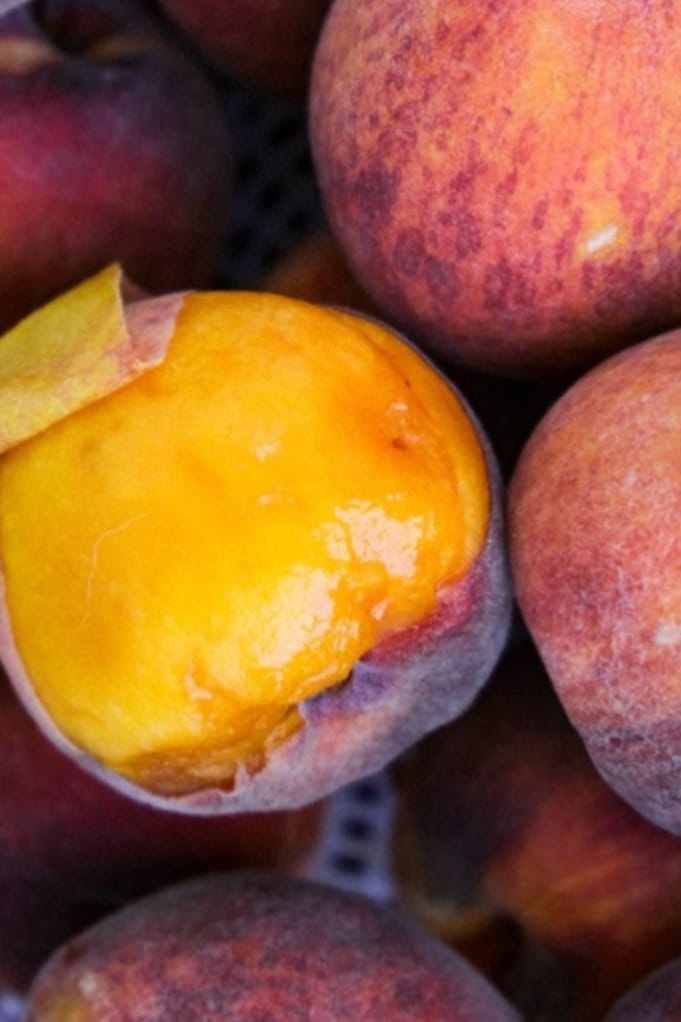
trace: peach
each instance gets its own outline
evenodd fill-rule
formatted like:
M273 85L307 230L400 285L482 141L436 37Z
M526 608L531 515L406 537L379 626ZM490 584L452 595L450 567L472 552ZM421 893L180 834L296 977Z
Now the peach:
M373 302L356 281L334 236L326 229L319 229L297 241L265 272L260 282L260 289L321 304L327 304L348 307L375 316L379 313Z
M673 331L615 355L582 377L554 404L531 435L511 481L509 496L509 540L513 575L520 609L567 713L583 737L593 761L605 779L642 814L659 825L681 835L681 698L679 690L679 652L681 640L681 553L676 522L681 510L681 331Z
M195 61L188 57L148 6L135 0L47 0L41 4L22 2L0 17L0 115L3 127L0 143L0 328L6 329L42 303L112 261L121 261L130 277L144 290L156 293L211 284L219 269L228 222L231 146L223 108L214 85Z
M675 837L645 820L614 793L595 771L578 735L567 720L532 646L524 646L505 658L476 704L459 719L423 741L399 769L397 811L392 839L394 868L400 900L428 928L482 969L529 1020L549 1019L553 1022L600 1022L605 1010L638 978L681 951L681 845Z
M306 96L311 60L329 0L214 0L160 0L160 7L215 68L263 91L300 101Z
M517 1022L516 1014L468 964L404 918L367 899L307 882L251 872L242 874L212 875L171 888L135 903L81 934L57 953L37 976L29 999L27 1022L122 1022L133 1017L140 1022L210 1022L229 1018L243 1022L270 1019L285 1022L301 1019L414 1022Z
M117 906L164 885L214 868L265 867L293 873L306 869L322 830L326 808L320 803L296 811L198 818L163 812L124 797L81 770L47 741L18 703L5 677L0 677L0 742L3 750L0 775L0 989L24 990L39 966L64 941Z
M516 4L377 0L370 4L337 0L327 16L315 55L310 90L310 131L319 184L330 222L359 281L389 319L430 350L472 368L507 376L570 377L623 347L681 322L681 235L678 125L681 104L676 75L681 53L678 13L667 5L539 0Z
M116 390L107 374L90 373L71 410L54 401L56 418L0 458L0 553L3 575L3 660L27 708L67 753L121 789L159 804L196 812L287 808L317 800L344 783L380 768L420 736L463 710L483 686L507 638L511 606L495 459L473 415L450 383L392 329L363 316L266 293L206 292L119 305L115 273L106 271L29 317L16 330L45 341L41 412L72 383L70 362L58 356L82 315L90 337L92 293L109 308L97 352L131 370ZM0 420L13 423L34 385L21 364L0 396ZM118 355L127 330L132 338L125 349L147 356Z
M681 958L676 958L637 983L627 994L620 999L607 1015L603 1022L679 1022L681 1018Z

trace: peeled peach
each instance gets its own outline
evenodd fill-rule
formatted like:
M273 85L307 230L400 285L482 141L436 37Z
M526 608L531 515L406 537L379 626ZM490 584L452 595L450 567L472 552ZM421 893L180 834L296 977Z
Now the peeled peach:
M513 573L520 609L565 709L580 733L601 775L646 818L681 835L681 548L677 527L681 506L681 331L674 331L615 355L581 378L551 408L529 438L512 479L509 494L509 538Z
M110 364L129 329L129 349L143 353L118 389L92 372L75 411L56 403L55 420L8 450L0 461L0 554L3 572L4 661L24 703L66 752L130 792L192 811L243 810L298 806L383 765L422 734L460 712L482 687L506 639L511 609L493 456L470 412L449 383L391 329L369 318L265 293L213 292L138 302L122 310L115 296L115 276L109 270L21 323L22 335L52 340L58 350L44 352L43 412L70 377L71 363L57 359L64 331L51 333L65 306L77 322L83 294L101 293L111 300L109 332L98 348ZM32 379L8 369L10 402L5 408L0 387L0 420L8 420L31 394Z
M331 225L358 279L387 317L429 350L473 368L511 377L570 377L624 346L681 322L681 234L678 127L681 105L677 74L681 53L680 14L676 5L549 0L503 3L336 0L328 12L315 54L310 91L311 139L321 192Z
M401 916L365 898L315 884L256 873L215 874L171 888L133 904L80 935L61 949L38 974L29 998L27 1022L158 1022L210 1022L214 1020L294 1022L301 1019L412 1022L518 1022L518 1016L495 990L463 960Z

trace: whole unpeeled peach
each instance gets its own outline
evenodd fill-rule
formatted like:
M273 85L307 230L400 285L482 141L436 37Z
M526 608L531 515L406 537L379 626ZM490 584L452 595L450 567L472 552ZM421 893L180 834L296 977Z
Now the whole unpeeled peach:
M479 967L521 1011L528 1022L600 1022L607 1008L645 973L681 952L681 846L677 838L643 818L613 792L593 767L578 735L566 717L533 648L528 644L506 655L477 701L462 717L423 740L399 766L397 809L392 836L394 872L400 899L430 929Z
M24 1L0 17L0 288L0 329L5 329L53 296L112 261L119 261L139 287L153 293L210 284L219 270L228 223L232 150L225 114L215 88L198 64L188 57L149 6L135 0L48 0L39 4Z
M681 542L677 523L681 514L681 331L673 331L615 355L581 378L552 407L529 438L511 482L509 496L509 540L518 604L561 700L600 772L625 799L656 824L681 834Z
M571 375L626 345L673 326L681 321L681 195L679 178L681 94L677 86L681 46L679 13L675 5L541 0L517 3L392 0L336 0L325 21L314 61L310 97L311 138L321 191L333 228L358 279L388 317L429 349L475 368L510 376Z
M0 461L0 548L4 587L4 661L27 707L68 753L129 791L200 812L298 806L381 766L425 732L460 712L483 686L506 640L511 605L501 524L499 481L492 453L472 414L450 383L392 330L369 318L265 293L195 293L139 302L121 310L114 273L106 271L32 316L0 342L0 369L8 351L0 413L9 448ZM81 317L97 352L77 344ZM36 388L38 351L46 366ZM116 372L129 373L116 390Z
M495 990L463 960L405 918L365 898L315 884L256 873L215 874L171 888L137 902L85 932L63 947L38 974L29 998L27 1022L157 1022L260 1022L265 1019L289 1022L304 1019L337 1022L350 1018L360 1022L518 1022L518 1016Z

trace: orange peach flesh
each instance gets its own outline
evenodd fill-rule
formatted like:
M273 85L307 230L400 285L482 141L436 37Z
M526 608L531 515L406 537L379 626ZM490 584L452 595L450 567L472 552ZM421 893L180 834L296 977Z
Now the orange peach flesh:
M75 745L143 787L166 795L230 784L240 763L257 768L265 753L302 724L295 705L347 677L356 661L384 638L427 617L437 605L439 587L464 574L483 547L491 502L484 458L473 424L451 389L413 350L382 326L364 318L266 294L214 293L186 297L163 364L8 452L0 462L0 546L12 634L35 693L60 731Z

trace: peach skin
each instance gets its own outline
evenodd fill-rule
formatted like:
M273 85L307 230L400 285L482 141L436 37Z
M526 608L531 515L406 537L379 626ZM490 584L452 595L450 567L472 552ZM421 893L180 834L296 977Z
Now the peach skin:
M616 795L595 770L578 735L568 721L533 648L529 644L506 655L478 700L462 717L425 739L399 766L397 810L393 833L393 865L401 902L431 930L478 966L531 1022L600 1022L606 1009L640 977L681 951L681 845L675 837L647 821Z
M81 934L57 953L40 972L30 993L26 1022L162 1022L261 1022L265 1019L287 1022L310 1019L337 1022L351 1018L359 1022L519 1022L518 1016L490 984L458 956L402 916L362 897L303 881L251 872L227 875L213 874L166 890L135 903Z
M160 5L167 15L216 69L229 74L243 84L253 86L267 93L301 102L306 98L311 60L329 0L160 0Z
M0 14L0 181L0 329L6 329L52 297L111 262L122 262L130 279L150 293L209 286L218 273L228 224L231 186L232 144L224 110L214 83L183 50L150 5L134 0L46 0L38 4L25 1Z
M427 731L462 711L483 686L507 639L511 601L501 517L500 485L494 457L473 415L450 383L392 329L366 317L266 293L208 292L152 299L120 307L111 270L77 289L102 291L111 301L105 352L128 330L132 349L164 351L159 364L136 363L117 388L94 372L77 392L81 406L6 451L0 460L0 558L3 567L3 661L27 708L61 747L98 774L153 802L195 812L288 808L316 800L348 781L379 768ZM16 328L34 337L50 336L64 306L77 322L83 305L69 292ZM50 395L63 391L70 364L51 352L42 387ZM7 405L0 386L0 421L11 416L32 384L17 372Z
M681 957L668 963L640 981L612 1007L602 1022L681 1022Z
M610 358L577 381L552 407L530 436L511 481L509 495L509 539L513 574L520 609L561 700L601 774L636 809L658 825L681 835L681 701L679 678L681 631L681 548L677 525L681 508L681 331L673 331Z
M330 223L358 279L388 319L429 350L467 367L508 377L571 378L614 351L681 323L681 187L679 180L681 93L677 86L681 49L678 8L665 4L642 4L636 0L528 0L508 3L396 0L336 0L327 15L316 51L310 88L310 133L320 188Z

